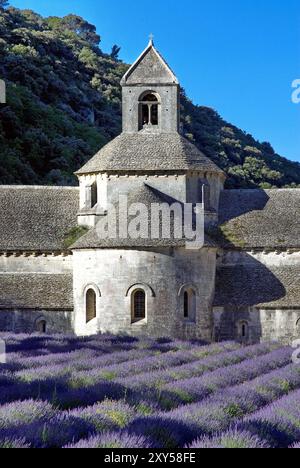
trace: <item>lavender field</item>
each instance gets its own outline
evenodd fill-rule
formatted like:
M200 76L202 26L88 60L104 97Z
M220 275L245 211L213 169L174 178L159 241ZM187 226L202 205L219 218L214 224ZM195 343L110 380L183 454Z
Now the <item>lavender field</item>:
M167 340L136 339L127 337L100 336L87 338L59 336L0 334L7 347L7 364L0 364L0 448L208 448L300 448L300 366L292 363L292 349L272 343L246 347L230 342L206 346L198 342L186 342Z

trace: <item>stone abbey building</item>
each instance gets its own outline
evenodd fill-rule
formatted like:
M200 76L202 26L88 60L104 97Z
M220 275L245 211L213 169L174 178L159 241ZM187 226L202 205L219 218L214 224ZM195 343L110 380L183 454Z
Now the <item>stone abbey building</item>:
M0 330L20 332L74 332L80 336L104 332L161 337L197 338L210 341L215 340L237 339L247 342L276 339L286 342L300 336L300 190L224 190L225 174L180 133L179 104L179 84L177 78L155 48L152 41L122 80L123 100L123 133L107 145L78 172L79 188L1 186L0 191ZM206 229L203 245L197 249L188 249L182 239L170 238L103 238L99 236L98 227L109 214L109 207L119 203L120 195L127 196L129 201L149 206L163 203L171 206L174 202L200 204L203 209Z

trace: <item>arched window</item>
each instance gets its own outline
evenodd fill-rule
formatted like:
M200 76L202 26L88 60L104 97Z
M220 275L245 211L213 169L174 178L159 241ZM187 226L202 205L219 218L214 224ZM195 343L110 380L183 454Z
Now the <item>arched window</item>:
M249 338L249 323L246 321L240 321L238 324L238 338L242 340L243 341L247 341Z
M139 126L140 130L148 126L158 126L159 122L159 100L157 96L153 93L148 93L140 99L139 104L139 109L140 119Z
M184 318L189 321L194 322L196 319L196 295L194 289L190 289L184 292Z
M86 323L88 323L97 317L97 305L96 294L94 290L93 289L89 289L86 294Z
M38 333L45 334L47 331L47 324L46 320L42 320L44 319L37 321L36 325L36 329Z
M133 292L132 297L132 321L135 322L143 320L146 318L146 295L145 291L141 290L137 290Z

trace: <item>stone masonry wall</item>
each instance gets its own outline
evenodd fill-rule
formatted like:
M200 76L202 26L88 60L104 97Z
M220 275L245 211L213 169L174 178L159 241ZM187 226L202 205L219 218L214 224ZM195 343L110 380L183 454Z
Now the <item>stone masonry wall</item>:
M159 86L155 85L156 86L133 86L123 87L123 132L139 132L139 100L142 94L148 91L157 93L159 94L161 103L159 107L159 122L158 131L168 133L173 132L177 132L179 128L179 89L177 85L163 85Z
M19 333L29 333L29 334L37 332L37 325L39 321L44 320L46 321L46 334L63 333L68 334L73 333L72 326L72 320L73 312L67 311L55 311L33 310L27 309L29 310L0 310L0 331Z
M272 304L269 306L227 306L214 308L214 338L218 341L236 339L249 342L270 341L279 341L285 344L291 344L292 340L300 339L300 305L294 304L290 308L288 304L296 299L293 297L282 298L287 305L277 307ZM300 264L300 252L247 252L227 251L219 260L218 267L228 267L236 265L259 265L267 270L276 268L283 269L293 269ZM248 331L245 338L241 338L241 324L247 324ZM237 305L244 291L240 291L236 298L232 298ZM282 289L282 295L288 286L283 284ZM265 285L258 284L257 288L264 287ZM255 301L255 297L251 298Z
M184 338L199 338L210 341L212 333L212 304L214 291L216 252L212 249L202 249L201 251L167 250L161 251L99 250L81 251L74 251L74 290L75 332L79 335L87 335L99 332L122 333L133 335L141 334L158 337L170 336ZM144 289L147 297L147 319L133 324L131 318L131 294L136 289ZM184 319L183 306L183 294L186 287L192 287L196 292L196 322L192 323ZM97 296L97 318L86 325L85 308L85 293L90 286L95 289Z
M33 333L37 331L37 323L41 320L46 320L46 333L72 333L73 312L69 310L54 310L18 309L8 309L2 308L0 311L0 331L11 331L17 333ZM67 256L59 255L47 255L22 254L18 255L0 255L0 275L16 275L16 282L19 274L44 274L51 275L72 273L72 255Z

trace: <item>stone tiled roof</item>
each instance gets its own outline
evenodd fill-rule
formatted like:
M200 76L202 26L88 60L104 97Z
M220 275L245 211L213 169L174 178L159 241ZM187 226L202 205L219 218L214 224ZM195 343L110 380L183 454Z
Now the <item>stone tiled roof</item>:
M242 307L257 306L261 308L300 308L300 265L268 268L258 263L254 265L251 264L221 267L217 272L216 294L214 303L215 307Z
M0 186L0 251L55 251L64 250L64 238L77 223L77 214L79 207L79 188L47 187L38 187L30 186L26 187L10 186Z
M0 273L0 309L19 309L60 310L68 310L73 309L73 280L72 275L63 274L59 275L49 274L10 274Z
M103 148L82 168L77 173L78 175L92 173L108 171L109 172L147 171L151 172L156 171L178 171L197 170L202 172L224 173L219 168L190 142L186 139L177 133L149 133L143 131L138 133L123 133Z
M182 247L186 246L186 239L177 239L174 235L174 216L171 220L171 238L169 239L163 238L161 229L162 224L160 219L160 238L156 239L148 238L152 236L145 235L146 238L142 238L134 239L129 237L125 239L121 238L118 234L116 238L103 239L98 233L99 231L97 226L89 231L86 235L83 236L70 248L75 249L100 248L135 248ZM170 206L174 203L179 203L178 201L164 194L145 183L141 188L131 193L128 198L128 207L134 203L140 203L146 206L149 214L147 228L147 232L151 233L151 205L165 203ZM205 241L205 246L210 247L216 247L216 244L207 235ZM116 204L117 226L119 225L119 208ZM137 216L132 216L129 221Z
M220 243L225 247L231 247L233 246L245 248L271 249L300 248L300 189L276 189L274 190L224 190L221 195L219 214L220 212L220 225L222 225L223 238L220 239Z

